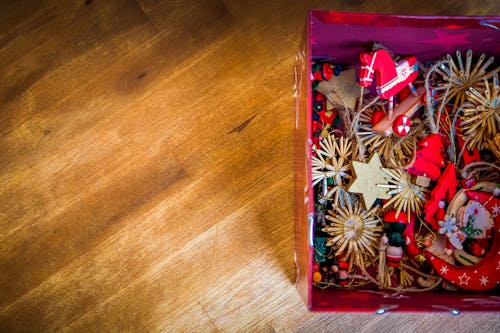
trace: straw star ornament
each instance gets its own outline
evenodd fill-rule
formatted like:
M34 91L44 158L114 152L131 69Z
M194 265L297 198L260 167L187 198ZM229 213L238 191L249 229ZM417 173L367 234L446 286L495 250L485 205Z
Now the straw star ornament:
M332 210L328 211L329 215L325 216L327 220L331 221L330 225L322 229L332 237L327 240L327 246L334 246L337 256L343 255L345 261L349 261L349 271L355 264L364 267L366 261L368 257L375 257L377 248L380 241L383 226L377 218L375 214L379 207L375 207L371 210L362 210L358 202L354 201L348 200L346 206L342 207L336 207Z
M470 88L481 89L485 86L484 80L491 78L494 72L498 72L500 68L496 68L488 71L488 67L494 62L494 57L491 57L485 61L486 55L482 54L474 64L472 50L467 50L466 55L465 62L463 61L461 51L456 51L456 61L449 53L447 56L447 62L443 63L437 71L441 76L443 83L439 83L437 90L446 92L440 92L445 98L444 103L454 102L453 110L461 106L467 99L467 92Z
M464 105L461 125L465 138L469 148L476 148L483 149L489 147L489 141L494 140L496 135L500 129L500 90L498 74L494 73L491 85L485 79L485 87L481 90L477 90L473 88L467 91L468 103Z
M313 148L317 155L312 157L312 173L313 187L320 183L322 184L322 194L325 198L334 200L334 205L338 205L340 199L346 199L348 195L346 189L346 184L351 178L351 160L353 152L352 143L349 139L343 137L337 138L331 133L329 136L320 142L320 149ZM329 189L329 180L332 185Z
M423 207L428 191L425 187L414 184L411 180L411 175L404 171L396 169L383 169L383 171L388 177L389 181L389 185L380 185L383 187L390 190L386 193L392 197L384 204L383 208L386 208L392 205L396 208L396 218L402 210L406 213L409 219L412 212L420 216L422 207Z

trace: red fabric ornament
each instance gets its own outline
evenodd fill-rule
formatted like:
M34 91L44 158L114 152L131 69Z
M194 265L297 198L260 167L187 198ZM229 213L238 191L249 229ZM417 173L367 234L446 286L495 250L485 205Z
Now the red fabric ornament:
M445 163L443 155L445 148L443 140L439 134L431 134L419 141L415 160L406 168L408 172L414 175L423 176L427 177L435 181L441 175L440 168L444 167Z
M424 204L424 210L425 220L430 223L433 229L437 231L439 228L438 221L443 219L443 208L439 207L442 201L450 203L456 193L457 183L455 165L451 163L450 162L441 176L440 176L437 184L432 191L430 199Z

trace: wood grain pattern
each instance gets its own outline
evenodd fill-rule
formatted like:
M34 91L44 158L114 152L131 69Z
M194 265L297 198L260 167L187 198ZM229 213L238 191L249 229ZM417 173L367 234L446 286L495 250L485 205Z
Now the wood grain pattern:
M293 286L293 64L308 8L422 14L471 15L500 14L498 1L420 1L418 6L411 1L241 1L221 0L183 1L125 0L39 1L5 1L0 4L0 268L0 332L76 331L80 332L125 331L349 331L442 331L483 332L500 330L497 315L401 314L309 314Z

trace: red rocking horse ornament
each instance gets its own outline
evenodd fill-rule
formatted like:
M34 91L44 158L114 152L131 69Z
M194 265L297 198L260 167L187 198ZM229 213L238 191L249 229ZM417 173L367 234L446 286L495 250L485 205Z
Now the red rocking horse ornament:
M387 116L382 119L379 123L373 126L374 131L386 136L392 134L393 130L393 124L396 117L401 116L406 116L407 121L421 105L420 98L424 90L422 87L416 90L411 83L417 78L418 72L418 68L417 59L413 56L405 58L395 63L388 51L381 49L370 53L360 53L361 67L359 75L359 82L362 87L369 87L372 83L374 74L376 71L376 89L379 97L385 99L389 99L389 111ZM409 86L414 96L407 97L393 112L393 97L407 86ZM404 131L400 132L396 131L396 134L401 135L408 134Z
M417 78L418 72L418 68L417 59L413 56L405 58L396 63L393 60L389 52L383 49L378 50L370 53L361 53L360 57L361 63L361 69L359 77L360 85L364 87L368 87L372 84L373 76L376 70L376 89L380 98L387 99L391 99L394 95L398 93L409 84L411 89L411 83Z

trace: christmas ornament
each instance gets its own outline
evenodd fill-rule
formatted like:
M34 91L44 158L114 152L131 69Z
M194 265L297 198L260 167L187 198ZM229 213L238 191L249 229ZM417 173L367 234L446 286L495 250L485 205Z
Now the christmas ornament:
M418 74L418 66L416 57L408 57L396 63L394 61L388 51L383 49L380 49L373 52L360 54L361 68L359 75L359 82L362 87L368 87L372 84L374 72L376 72L377 81L376 86L378 96L383 99L389 99L389 117L392 121L392 113L393 97L404 88L409 85L413 88L412 83L416 78Z
M471 149L475 148L482 149L488 148L488 141L493 140L500 129L500 88L498 80L498 74L494 71L492 83L484 82L484 88L480 88L476 89L471 87L466 93L468 99L467 103L463 106L463 112L461 116L461 121L460 125L466 141L467 147Z
M500 241L500 215L492 213L496 207L500 207L500 200L491 193L476 191L459 191L457 200L460 201L464 200L463 196L470 198L478 202L485 207L494 217L494 232L491 248L484 258L476 264L469 266L456 266L445 262L427 251L424 251L430 263L438 274L456 286L464 290L483 291L495 288L500 282L500 253L499 249Z
M359 86L356 80L356 73L355 69L344 70L339 76L332 76L330 80L321 82L317 88L318 91L327 97L332 104L346 107L351 110L355 109L357 99L359 96Z
M354 201L348 200L345 207L335 206L325 218L331 222L330 226L325 227L321 230L333 237L327 240L327 246L334 246L336 256L343 254L344 261L349 262L349 269L350 271L354 264L364 266L366 260L370 255L374 257L381 235L383 228L375 214L379 207L368 210L362 210L358 202Z
M440 168L444 167L445 163L443 155L445 150L445 146L442 137L438 134L430 134L418 142L418 147L415 158L410 165L406 166L406 169L410 174L427 177L435 181L441 174Z
M402 115L397 116L394 120L392 127L394 133L399 136L405 136L409 133L410 129L411 122L409 117L406 115L402 114Z
M399 103L393 111L391 111L391 104L389 104L389 110L388 114L379 121L373 126L373 130L381 135L387 136L393 133L393 131L397 132L395 126L396 119L406 116L408 120L412 117L417 110L422 106L421 97L424 92L424 87L418 87L415 92L415 95L411 95L407 97ZM403 136L397 133L395 133L398 135Z
M447 56L447 61L443 62L437 70L440 77L435 80L439 82L436 88L439 91L443 91L448 92L442 94L444 99L442 103L447 104L453 101L453 110L455 110L466 102L466 93L471 88L481 91L485 84L483 80L491 78L494 72L498 72L499 68L487 71L488 67L494 62L494 56L485 61L486 55L482 54L474 65L473 60L473 53L471 49L466 52L466 58L465 65L460 51L456 51L456 61L449 53Z
M352 161L352 168L356 178L348 188L348 192L358 193L362 194L363 201L366 208L370 209L377 198L384 199L390 199L391 197L386 189L385 189L379 185L387 184L386 178L378 153L374 153L367 164L365 163L357 161Z
M353 153L352 145L351 141L343 137L337 138L331 133L328 137L320 142L320 149L313 148L317 155L312 157L312 173L313 187L320 183L322 186L322 195L329 200L333 197L334 205L338 205L340 199L347 199L346 185L351 177L351 160ZM328 189L328 180L332 181L332 187Z
M395 207L396 212L395 214L397 218L400 212L404 211L409 218L413 212L419 215L428 191L427 189L412 182L411 177L408 173L397 169L386 169L382 168L383 172L389 177L389 184L385 185L379 185L389 189L388 193L391 197L383 206L382 208Z
M386 251L386 258L388 266L397 267L398 266L403 254L403 246L410 244L410 239L402 234L410 220L413 224L415 220L415 215L408 216L404 213L399 213L394 210L390 210L385 213L383 218L385 235L382 238L383 244L387 244Z
M378 96L384 99L388 99L392 97L416 79L418 72L418 66L416 57L408 57L396 63L394 61L388 51L380 49L373 52L360 54L361 66L361 70L359 76L360 85L364 87L368 87L372 84L374 72L376 72L377 81L376 85Z
M424 212L425 220L432 225L433 230L439 230L438 219L443 216L438 216L440 210L444 211L444 207L438 207L442 204L450 203L456 193L457 184L455 166L456 165L449 163L442 175L440 176L436 185L431 193L430 199L424 204Z

